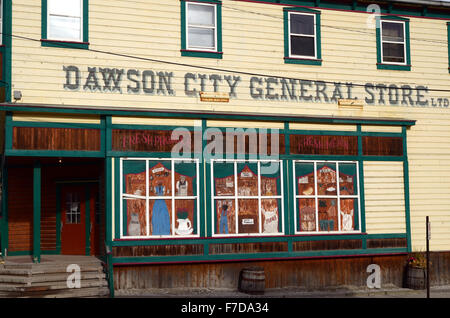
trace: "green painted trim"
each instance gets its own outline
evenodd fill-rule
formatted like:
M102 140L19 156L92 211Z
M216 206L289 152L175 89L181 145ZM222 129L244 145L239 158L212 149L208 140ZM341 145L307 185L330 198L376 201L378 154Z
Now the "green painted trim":
M249 120L253 121L258 120L271 121L284 121L306 123L348 124L386 125L395 126L411 126L415 125L415 120L398 119L388 120L361 118L317 117L312 117L293 116L289 115L285 116L270 114L221 114L217 112L212 113L198 112L200 113L189 112L179 113L167 111L153 111L149 110L143 111L108 110L76 108L52 107L47 107L44 105L28 105L0 104L0 111L14 111L62 113L75 114L91 114L102 115L125 116L152 117L202 119L216 119L239 120Z
M358 163L359 192L360 208L360 215L361 217L359 221L359 225L361 232L366 233L365 205L365 201L364 184L364 159L362 159L362 148L363 150L362 141L362 136L360 135L358 138L358 158L359 156ZM357 128L357 133L361 134L362 128L358 123ZM366 249L366 241L367 240L363 239L363 248Z
M60 255L61 253L61 230L62 218L61 197L61 184L57 184L56 187L56 250Z
M120 230L121 224L120 222L121 218L121 207L124 203L121 199L120 186L122 182L120 172L120 158L115 158L114 163L113 170L115 183L114 181L114 201L115 205L114 222L115 226L114 233L114 239L120 239L122 234ZM125 217L124 216L122 227L125 232L127 228L127 221Z
M114 274L112 260L112 224L113 220L112 209L112 203L114 194L112 192L112 172L113 166L111 157L107 157L105 160L105 224L105 236L104 241L106 252L107 268L107 272L108 282L110 293L110 297L114 297ZM107 123L108 126L108 120Z
M47 0L41 0L41 46L44 47L65 48L76 49L89 49L89 0L83 0L83 29L82 42L63 41L53 40L48 39L47 29L48 25L47 16L48 7L47 4Z
M307 59L293 58L285 57L284 59L284 63L287 64L295 64L314 65L318 65L318 66L322 65L322 60L316 59Z
M14 251L8 252L8 256L32 256L33 254L33 252L28 250L26 251ZM41 255L57 255L61 253L56 250L41 250Z
M196 0L192 1L188 0L180 0L180 4L181 6L180 10L181 16L180 20L181 28L181 56L190 57L209 58L218 59L222 59L223 55L222 48L222 2L215 0ZM188 2L194 2L214 4L216 7L216 15L217 19L216 24L217 48L217 51L208 51L192 50L188 48L186 38L187 40L187 27L186 6Z
M324 257L339 256L354 256L367 255L407 253L407 249L403 248L387 248L385 249L375 248L370 250L366 249L344 250L326 250L310 252L294 252L290 253L284 252L262 253L234 254L202 255L185 256L149 257L113 257L112 260L116 266L117 265L131 263L154 263L177 262L196 262L209 261L213 260L218 261L250 260L267 259L273 259L282 258L280 259L297 258Z
M109 152L112 150L112 130L111 125L112 127L112 121L111 116L101 116L104 118L105 124L105 128L104 138L105 138L103 143L105 148L105 157L107 157Z
M90 207L91 199L91 192L90 185L86 185L85 192L85 198L84 202L85 206L85 255L87 256L91 255L91 237L90 233L91 223L91 211Z
M410 38L410 30L409 19L404 18L396 16L383 16L378 18L377 19L376 37L377 53L377 69L384 70L389 70L410 71L411 69L411 61ZM383 20L403 21L405 30L405 37L406 65L385 64L382 60L381 43L381 24Z
M41 46L43 47L62 48L79 49L83 49L88 50L89 48L89 43L80 42L76 42L56 41L42 39L41 42Z
M211 190L209 186L207 181L212 179L208 178L207 170L208 166L205 161L205 158L201 157L199 164L199 170L200 174L199 179L200 183L199 188L200 193L198 193L199 199L200 212L198 210L199 220L199 229L197 229L197 233L202 237L206 237L208 230L205 231L205 224L212 224L208 220L208 215L212 215L211 206L211 202L207 199L212 197ZM201 137L201 143L202 149L206 149L207 141L203 136L203 134L207 128L207 124L206 120L202 120L202 125L198 131ZM205 254L207 255L209 251L208 244L205 244ZM194 136L195 139L197 136Z
M3 55L2 62L3 62L1 75L2 85L5 85L5 102L11 102L12 80L12 35L12 1L3 1L3 26L2 43L3 45L0 50Z
M363 13L367 13L367 3L354 1L348 2L341 2L322 0L245 0L237 0L237 1L269 4L301 7L326 9L335 10L353 11ZM415 17L424 17L442 19L450 19L450 14L444 12L434 13L428 10L424 13L422 6L414 8L411 8L406 2L404 6L401 3L397 2L395 7L391 6L389 1L382 2L380 1L375 1L372 3L380 5L381 13L384 14L401 15ZM440 7L438 3L436 3L435 7Z
M41 197L41 166L38 160L34 162L33 173L33 261L39 263L41 258Z
M405 223L407 235L407 242L408 252L411 252L412 248L411 233L411 228L410 205L410 201L409 178L409 166L407 154L407 132L406 127L403 127L402 131L404 135L403 140L404 157L405 159L403 163L403 167L404 177L403 175L404 183L404 191L405 213Z
M140 152L112 151L107 151L106 156L109 157L139 157L146 158L150 157L152 158L156 157L161 158L172 158L172 153L168 152L148 152L144 151ZM193 153L192 152L189 158L197 158L200 153L199 154Z
M223 58L223 52L213 52L201 51L185 50L181 50L181 56L192 57L206 58L221 59Z
M5 117L5 154L8 149L12 149L13 132L12 125L12 113L10 112L6 112Z
M321 22L320 11L306 8L296 7L290 7L288 8L283 8L283 15L284 45L284 63L289 64L319 65L322 65L321 42ZM300 13L309 13L315 15L316 37L316 57L313 59L303 58L299 58L291 57L289 46L290 39L289 32L289 12Z

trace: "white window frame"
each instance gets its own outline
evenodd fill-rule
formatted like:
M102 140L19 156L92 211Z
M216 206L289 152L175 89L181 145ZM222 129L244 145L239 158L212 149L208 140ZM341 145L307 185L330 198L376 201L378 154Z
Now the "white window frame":
M358 161L340 161L318 160L293 160L293 178L294 200L294 224L295 234L313 234L317 235L330 234L342 234L361 233L361 206L360 190L359 169L359 165ZM337 199L338 217L338 231L320 231L319 224L318 207L318 201L320 198L325 199ZM317 188L317 163L322 164L336 164L337 190L336 195L318 195ZM297 193L298 189L296 171L295 167L297 163L314 163L314 180L315 184L314 195L300 195ZM341 204L340 199L357 199L358 207L358 225L359 229L355 229L351 231L345 231L341 230L340 204ZM297 231L299 223L297 204L299 199L315 199L315 231ZM339 176L339 164L347 164L349 163L356 164L356 172L355 176L357 179L357 194L351 195L340 195Z
M51 14L50 11L50 7L48 1L47 4L47 39L50 40L66 41L71 42L83 42L83 38L84 28L83 30L84 23L83 4L84 0L80 0L80 30L79 38L77 39L73 39L54 37L50 37L50 17L51 15L56 16L72 18L78 18L78 16L64 15Z
M288 12L288 39L289 57L295 58L308 59L317 59L317 40L316 15L315 13L293 12L289 11L291 12ZM302 55L298 55L292 54L291 45L291 36L312 37L314 38L314 56ZM308 34L292 33L291 30L291 15L304 15L313 16L314 22L313 26L314 34L312 35Z
M211 209L212 216L211 220L212 232L212 237L225 237L248 236L281 236L285 234L284 221L284 209L283 160L266 160L262 159L258 160L254 159L211 159ZM258 199L258 211L259 233L238 233L238 226L239 218L237 217L239 213L239 199ZM214 179L214 162L230 162L234 163L234 195L230 196L215 196ZM237 163L258 163L258 195L254 196L242 196L238 195L238 178ZM222 234L216 233L215 223L216 209L215 210L216 200L234 200L235 210L236 233ZM265 196L261 195L261 163L267 163L269 162L278 162L280 169L280 185L281 183L280 195ZM267 233L263 233L262 222L261 199L273 199L280 200L280 207L278 215L281 223L281 232Z
M407 61L406 34L406 22L404 21L384 20L380 20L380 33L381 57L381 61L383 64L400 65L407 65ZM386 61L384 60L383 47L384 43L401 44L403 45L404 62L394 62ZM402 42L394 41L384 41L383 38L383 23L393 23L402 24L403 26L403 40Z
M195 158L189 159L185 158L181 159L165 158L120 158L120 239L146 239L173 238L200 237L200 228L199 224L200 212L200 201L199 190L200 182L199 159ZM147 235L139 236L132 236L124 235L123 222L123 203L125 198L146 199L146 231ZM149 190L149 161L171 161L171 168L172 190L170 196L151 196ZM150 221L149 201L157 199L171 200L172 209L171 226L172 235L150 235ZM146 195L140 196L132 194L125 194L123 191L123 177L123 161L145 161L146 167ZM174 234L175 227L175 200L196 200L196 222L197 234L181 235ZM196 195L190 196L179 196L175 195L175 161L180 162L191 162L196 164L196 185Z
M206 3L192 2L186 1L185 6L186 4L186 28L185 32L186 36L186 49L196 51L217 52L218 43L217 34L217 4ZM194 25L196 24L190 25L189 22L189 15L190 9L188 7L192 5L201 6L209 6L214 8L214 27L210 27L199 25ZM193 46L193 47L189 45L189 28L191 27L207 29L214 29L214 48L208 47L201 47Z

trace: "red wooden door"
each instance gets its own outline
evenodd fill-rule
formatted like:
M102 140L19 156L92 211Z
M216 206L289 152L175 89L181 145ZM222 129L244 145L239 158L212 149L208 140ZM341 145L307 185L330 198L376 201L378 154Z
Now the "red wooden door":
M85 255L86 251L86 185L68 185L63 187L61 194L61 211L62 209L61 218L61 254L78 255Z

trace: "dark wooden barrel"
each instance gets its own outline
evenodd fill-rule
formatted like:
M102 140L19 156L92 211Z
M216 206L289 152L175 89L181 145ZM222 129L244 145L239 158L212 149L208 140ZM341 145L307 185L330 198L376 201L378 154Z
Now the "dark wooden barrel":
M426 288L426 270L423 268L408 266L407 268L406 287L408 288L417 290Z
M265 284L265 275L264 268L260 267L249 267L241 270L239 280L239 288L238 286L239 291L250 294L264 294Z

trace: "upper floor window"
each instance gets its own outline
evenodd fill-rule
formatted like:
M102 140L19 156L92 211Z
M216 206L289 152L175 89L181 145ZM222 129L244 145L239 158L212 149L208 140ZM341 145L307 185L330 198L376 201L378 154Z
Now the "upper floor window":
M284 13L285 43L285 63L295 63L321 65L320 24L320 12L315 10L300 8L285 8Z
M387 19L382 19L379 24L377 31L378 66L379 69L385 69L410 70L409 35L409 21L402 18L391 18Z
M42 44L45 46L54 46L80 48L87 48L88 43L88 0L42 0Z
M221 6L219 1L210 1L206 2L202 1L185 1L181 1L182 9L181 11L182 15L181 19L182 23L182 47L181 51L183 56L210 57L217 58L221 58L222 54L221 33Z

